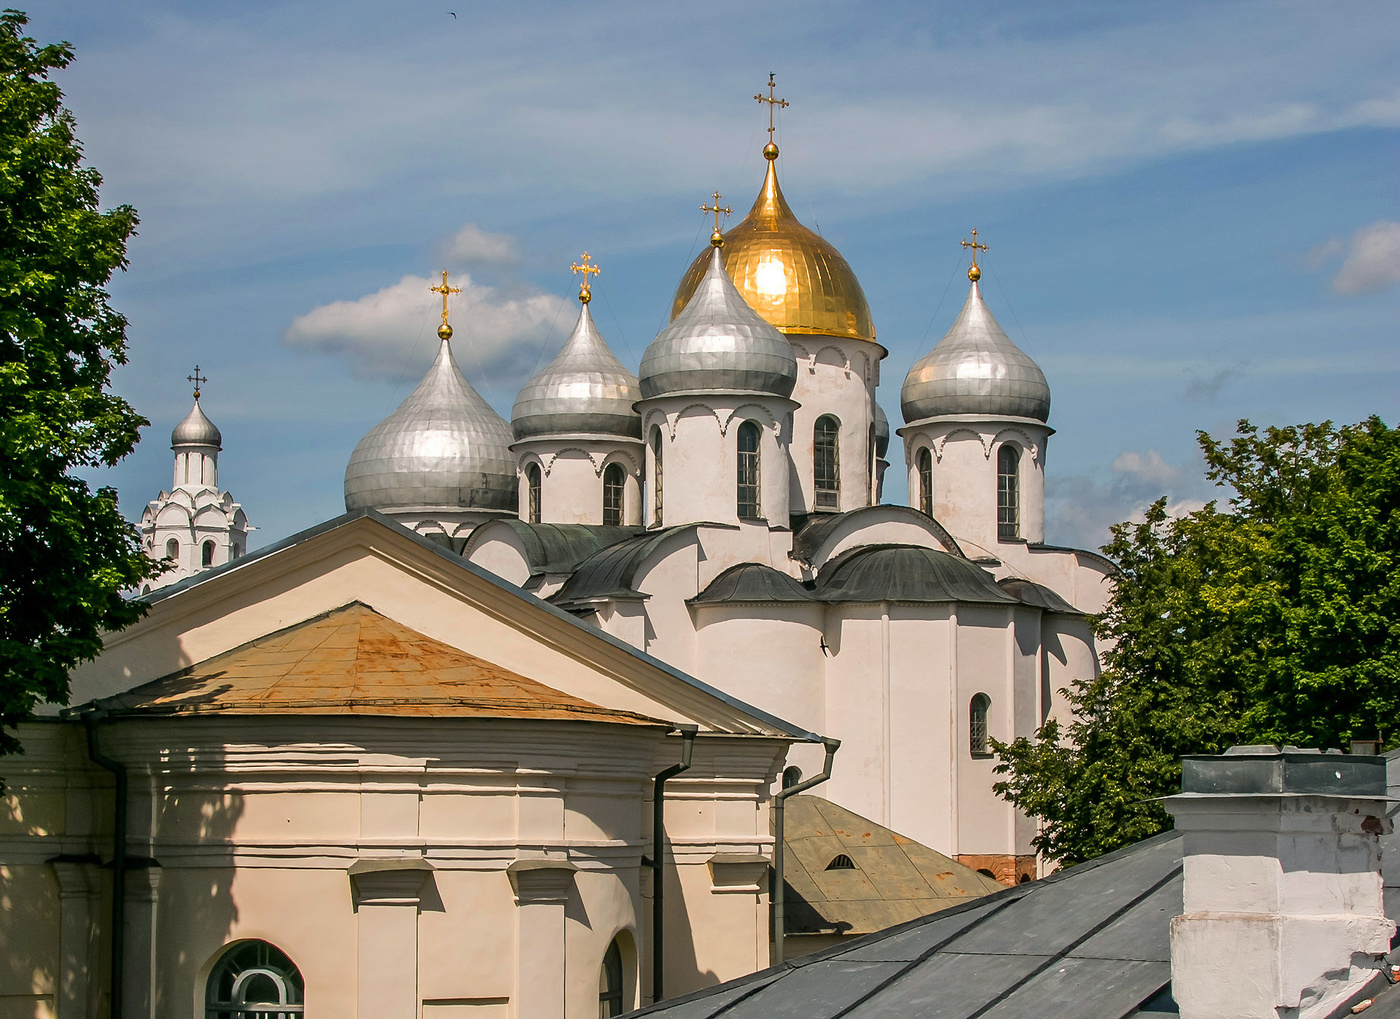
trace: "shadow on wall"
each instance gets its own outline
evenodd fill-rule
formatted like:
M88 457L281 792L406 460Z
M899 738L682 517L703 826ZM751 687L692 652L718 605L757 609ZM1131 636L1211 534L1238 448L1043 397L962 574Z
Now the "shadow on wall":
M59 986L60 930L54 919L60 916L60 888L55 869L35 861L22 863L0 859L0 1009L7 1015L53 1015ZM6 788L0 799L0 835L21 840L49 835L42 821L42 809L39 803L30 803L14 788Z

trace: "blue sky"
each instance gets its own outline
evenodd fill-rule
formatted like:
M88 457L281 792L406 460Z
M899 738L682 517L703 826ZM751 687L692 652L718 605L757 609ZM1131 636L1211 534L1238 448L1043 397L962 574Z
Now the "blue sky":
M1242 416L1261 424L1400 415L1400 5L1360 2L767 4L321 3L153 4L50 0L31 12L31 35L73 42L78 59L59 76L91 162L105 174L103 204L132 203L143 219L112 297L130 319L131 360L114 383L153 422L136 454L99 480L117 486L131 518L169 481L168 433L190 405L185 377L197 361L211 378L203 405L225 434L221 478L258 526L255 547L342 512L342 469L357 439L404 398L431 360L435 301L425 281L444 265L465 278L454 312L459 360L474 385L507 417L518 385L559 347L574 317L568 266L586 247L602 266L594 307L603 335L633 368L664 320L677 281L708 233L698 206L715 188L743 212L761 183L765 114L751 98L773 70L791 107L779 114L780 178L796 214L838 245L861 279L886 348L880 402L897 426L902 376L951 324L966 291L960 241L974 225L990 243L983 292L1008 333L1043 365L1053 392L1048 539L1091 546L1157 494L1185 508L1211 497L1195 453L1195 429L1224 433ZM904 499L897 455L886 498Z

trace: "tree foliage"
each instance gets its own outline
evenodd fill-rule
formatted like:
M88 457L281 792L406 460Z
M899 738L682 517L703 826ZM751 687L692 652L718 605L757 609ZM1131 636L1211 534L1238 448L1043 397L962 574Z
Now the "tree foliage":
M67 44L38 45L22 33L28 19L20 12L0 13L0 754L19 749L12 729L40 702L67 703L69 669L101 651L101 632L131 624L145 609L120 594L161 569L142 553L136 533L119 513L114 489L91 490L74 470L113 465L135 447L143 420L127 402L106 391L112 366L125 362L125 318L110 307L105 288L114 271L126 265L125 247L137 224L136 211L125 205L103 213L98 207L99 173L84 165L72 118L49 74L72 61Z
M1171 518L1162 499L1149 508L1144 522L1116 524L1103 551L1119 564L1107 610L1092 621L1105 666L1098 677L1077 682L1068 693L1073 715L1067 727L1050 720L1032 738L994 744L999 757L997 793L1042 821L1036 849L1069 865L1170 828L1170 818L1155 798L1179 791L1181 755L1220 752L1239 742L1344 748L1352 739L1400 738L1393 719L1400 717L1400 432L1375 419L1337 429L1330 423L1259 430L1245 420L1228 442L1198 432L1209 478L1233 493L1226 510L1213 503L1184 517Z

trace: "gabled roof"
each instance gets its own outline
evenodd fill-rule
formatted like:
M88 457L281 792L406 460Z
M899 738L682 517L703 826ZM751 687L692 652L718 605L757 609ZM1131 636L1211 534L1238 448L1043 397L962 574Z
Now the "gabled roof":
M1126 1019L1152 1001L1152 1011L1175 1011L1167 994L1170 983L1169 924L1182 910L1182 845L1179 833L1168 832L1038 881L1031 882L717 986L644 1009L640 1014L689 1019L768 1019L788 1015L812 1019L912 1016L948 1019Z
M98 707L112 714L352 715L553 719L667 726L664 722L635 713L610 710L572 696L433 639L385 617L357 601L266 636L174 674L98 702Z
M857 935L878 931L1003 890L1004 885L950 858L819 796L797 795L786 800L785 845L785 879L788 886L784 912L789 934L838 932Z

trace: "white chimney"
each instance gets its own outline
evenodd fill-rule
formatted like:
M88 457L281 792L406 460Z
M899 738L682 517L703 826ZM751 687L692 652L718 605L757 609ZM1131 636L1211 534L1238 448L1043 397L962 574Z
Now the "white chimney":
M1234 747L1223 756L1183 758L1182 793L1165 800L1184 839L1184 914L1171 920L1172 987L1183 1019L1302 1019L1325 1015L1376 976L1397 926L1384 915L1380 836L1389 830L1385 758L1269 746Z

